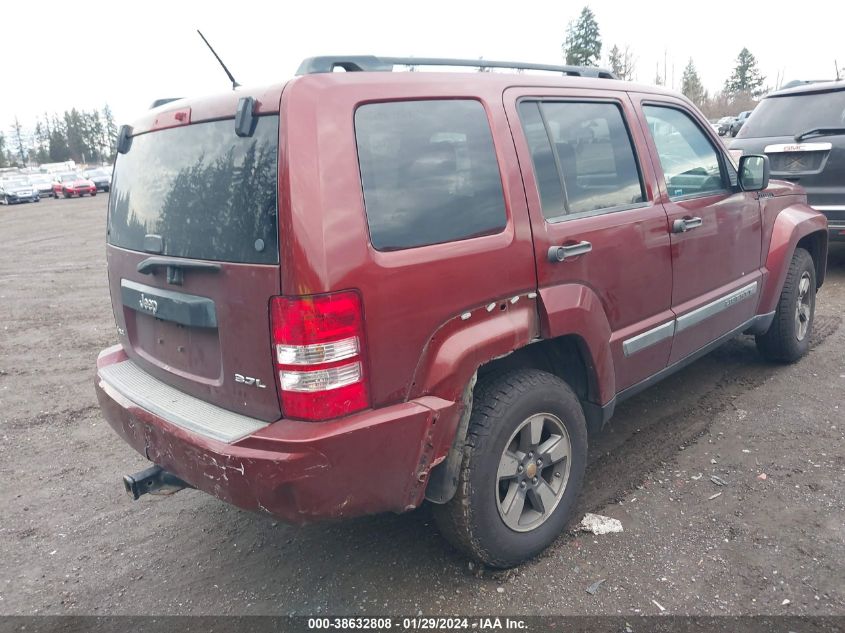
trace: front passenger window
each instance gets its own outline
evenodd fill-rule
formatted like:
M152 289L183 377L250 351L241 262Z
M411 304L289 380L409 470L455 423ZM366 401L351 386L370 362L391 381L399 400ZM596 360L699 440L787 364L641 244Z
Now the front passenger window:
M656 146L670 198L704 195L720 192L726 189L718 153L702 130L687 114L676 108L657 106L644 106L643 110Z

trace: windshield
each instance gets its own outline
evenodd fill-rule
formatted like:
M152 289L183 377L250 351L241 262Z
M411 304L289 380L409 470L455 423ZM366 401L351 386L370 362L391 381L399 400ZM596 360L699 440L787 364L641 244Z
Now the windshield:
M89 178L92 177L108 177L108 174L102 170L90 170L86 172L86 173Z
M817 128L845 127L845 90L798 94L792 96L764 98L741 130L737 137L758 137L791 136Z
M72 173L64 173L59 175L58 177L63 181L65 181L79 179L80 177L78 174L74 173L70 172Z
M278 263L278 238L276 196L279 116L261 116L257 120L252 137L237 137L232 119L188 125L139 135L133 138L128 153L119 155L115 163L110 200L109 241L112 245L142 252L146 235L161 236L162 255L242 263Z

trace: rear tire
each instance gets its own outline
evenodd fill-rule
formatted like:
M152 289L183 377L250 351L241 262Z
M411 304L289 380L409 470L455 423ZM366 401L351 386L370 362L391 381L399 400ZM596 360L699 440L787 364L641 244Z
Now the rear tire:
M582 487L587 455L587 432L583 410L577 397L566 383L550 373L532 369L493 374L480 380L474 391L473 405L456 494L447 504L433 506L434 517L440 531L450 543L467 555L484 564L500 568L512 567L540 553L554 541L566 526Z
M807 353L813 328L816 291L816 273L813 260L809 252L798 247L794 252L772 324L767 332L756 337L756 342L759 352L768 360L778 362L791 363L797 361Z

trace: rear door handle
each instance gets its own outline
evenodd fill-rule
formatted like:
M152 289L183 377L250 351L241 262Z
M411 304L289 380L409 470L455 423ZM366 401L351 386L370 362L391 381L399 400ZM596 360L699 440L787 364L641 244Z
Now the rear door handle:
M554 263L558 262L562 262L584 254L589 253L592 249L592 244L587 241L582 241L576 244L561 246L554 246L549 249L548 254L549 260Z
M693 217L689 218L676 219L673 223L672 228L673 233L682 233L701 226L703 222L701 217Z

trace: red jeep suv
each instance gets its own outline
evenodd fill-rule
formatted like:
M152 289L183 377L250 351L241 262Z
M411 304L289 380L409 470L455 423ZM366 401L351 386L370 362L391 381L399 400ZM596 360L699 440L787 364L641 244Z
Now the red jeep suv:
M269 513L295 524L381 512L412 510L428 499L444 536L467 554L491 566L510 567L545 549L567 525L583 482L589 430L602 428L620 402L739 334L754 334L765 358L796 362L809 348L817 290L824 280L828 237L825 217L810 208L799 186L769 179L767 157L747 154L735 165L706 119L686 98L669 90L623 82L598 69L476 61L322 57L304 61L296 78L280 85L166 103L121 132L109 203L107 260L119 344L99 354L96 390L105 418L120 436L154 465L123 480L131 496L191 486L246 509ZM557 73L392 72L394 65L527 67Z

